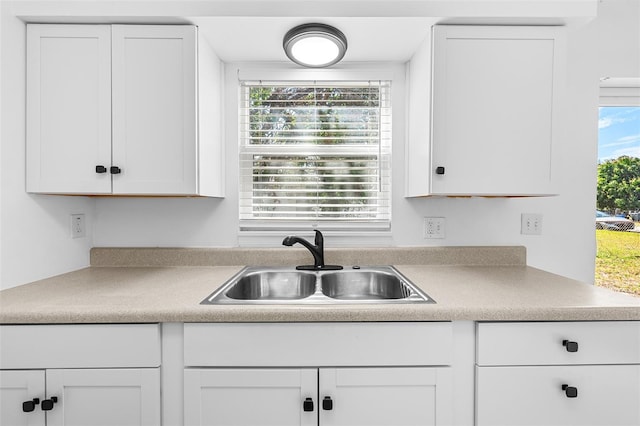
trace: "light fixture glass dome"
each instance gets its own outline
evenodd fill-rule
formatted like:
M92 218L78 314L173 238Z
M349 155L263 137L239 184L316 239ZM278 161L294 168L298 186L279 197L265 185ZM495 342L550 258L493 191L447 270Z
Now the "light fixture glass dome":
M317 68L330 66L338 62L343 58L347 48L347 40L343 33L337 29L329 25L314 23L309 23L298 26L288 31L283 40L283 47L287 56L294 62L305 67L312 67Z

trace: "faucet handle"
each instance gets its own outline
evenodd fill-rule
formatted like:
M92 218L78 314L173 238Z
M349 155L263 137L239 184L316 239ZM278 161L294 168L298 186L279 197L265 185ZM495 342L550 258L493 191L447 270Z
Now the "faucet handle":
M316 228L315 233L315 237L314 242L316 246L320 248L323 247L323 241L324 239L322 233L318 230Z

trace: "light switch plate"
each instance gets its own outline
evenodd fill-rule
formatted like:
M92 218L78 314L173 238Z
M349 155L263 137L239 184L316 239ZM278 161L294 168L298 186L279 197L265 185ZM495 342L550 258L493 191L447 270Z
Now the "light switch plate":
M521 216L521 234L526 235L542 235L542 224L543 214L523 213Z

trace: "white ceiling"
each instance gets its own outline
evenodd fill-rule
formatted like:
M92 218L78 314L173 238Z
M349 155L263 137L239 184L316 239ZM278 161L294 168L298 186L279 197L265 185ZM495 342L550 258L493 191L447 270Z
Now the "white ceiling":
M316 22L332 25L342 31L348 39L348 49L342 62L404 62L410 59L418 47L427 36L435 20L431 18L390 18L370 17L364 18L342 17L320 18L270 17L200 17L189 19L199 26L200 33L208 40L220 59L226 62L273 61L288 61L282 47L283 37L288 30L303 23Z

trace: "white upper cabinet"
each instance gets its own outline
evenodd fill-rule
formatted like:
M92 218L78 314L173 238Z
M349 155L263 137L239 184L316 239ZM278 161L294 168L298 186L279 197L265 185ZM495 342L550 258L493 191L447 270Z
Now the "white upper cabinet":
M27 192L70 194L181 195L222 196L222 171L220 118L221 86L221 65L204 40L198 40L197 27L185 25L28 25L27 80ZM206 119L199 120L199 114L207 114Z
M96 174L96 165L103 165L108 169L111 163L111 27L102 25L27 25L27 192L43 192L88 193L103 194L111 192L111 181L108 173Z
M113 165L121 169L121 173L113 176L113 193L143 194L164 193L187 194L195 192L197 173L196 163L197 133L196 110L196 29L191 26L137 26L115 25L112 29L112 49L113 151Z
M550 195L555 193L553 182L555 153L560 135L560 114L564 81L564 46L561 27L477 26L442 25L433 27L432 44L425 42L410 63L410 120L407 165L407 196L442 195L484 195L491 196ZM429 69L432 69L431 86L427 85Z

